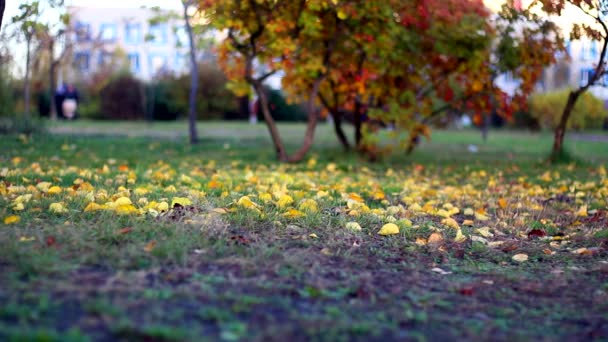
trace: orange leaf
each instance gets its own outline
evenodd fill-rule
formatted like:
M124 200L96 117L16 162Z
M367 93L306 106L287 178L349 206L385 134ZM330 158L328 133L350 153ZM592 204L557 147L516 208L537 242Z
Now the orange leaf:
M155 247L157 243L155 240L153 240L146 244L144 248L144 251L149 252L151 252Z
M121 229L118 232L118 234L126 234L132 231L134 229L130 227L126 227Z
M500 198L499 200L498 198L498 204L500 207L500 208L504 209L506 208L508 204L506 200L504 198Z

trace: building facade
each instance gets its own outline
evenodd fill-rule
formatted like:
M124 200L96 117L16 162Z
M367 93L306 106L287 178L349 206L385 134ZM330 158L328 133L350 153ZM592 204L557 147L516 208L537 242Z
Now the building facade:
M131 72L137 77L143 80L149 80L161 73L171 72L176 73L182 73L188 70L189 57L188 52L189 43L186 29L183 20L173 19L163 22L157 22L150 19L157 17L159 13L149 9L141 8L123 8L119 9L103 8L70 7L69 12L72 18L73 26L73 66L74 72L83 75L94 73L120 57L122 64L126 61Z

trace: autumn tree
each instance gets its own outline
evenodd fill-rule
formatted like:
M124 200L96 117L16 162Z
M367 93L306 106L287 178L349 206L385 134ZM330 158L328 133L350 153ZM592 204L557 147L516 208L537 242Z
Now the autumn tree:
M563 153L563 144L568 122L580 97L593 86L601 85L604 76L608 74L606 57L608 44L608 23L605 18L608 13L608 2L599 0L536 0L530 5L530 9L539 8L547 15L560 16L564 14L566 10L572 10L577 14L575 23L573 24L569 34L571 40L578 40L584 38L599 43L601 47L597 62L587 80L574 89L569 92L566 103L563 109L558 123L554 131L554 139L552 149L551 159L558 159Z
M336 4L332 1L316 1L258 0L236 1L227 0L223 1L204 1L199 4L209 16L212 23L216 28L227 32L227 37L219 48L220 64L231 80L230 87L238 95L246 95L252 87L258 96L261 110L273 142L279 160L293 162L302 159L312 145L317 119L315 105L316 95L322 81L326 76L329 65L329 57L338 38L325 33L326 28L336 33L339 25L334 21ZM280 70L312 79L306 96L308 121L303 145L292 156L288 155L273 118L270 113L269 106L263 83ZM301 44L317 44L325 50L318 55L307 54L304 49L300 49ZM306 41L311 36L321 37L320 40Z

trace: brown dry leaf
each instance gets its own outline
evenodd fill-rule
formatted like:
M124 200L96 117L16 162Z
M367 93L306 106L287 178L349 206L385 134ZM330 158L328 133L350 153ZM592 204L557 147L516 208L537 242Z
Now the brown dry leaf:
M434 246L441 244L443 241L444 240L442 235L436 231L429 236L428 241L427 241L429 245L436 245Z
M130 227L126 227L121 229L118 232L118 234L126 234L132 231L134 229Z
M149 252L151 252L155 247L157 243L155 240L152 240L144 246L144 251Z

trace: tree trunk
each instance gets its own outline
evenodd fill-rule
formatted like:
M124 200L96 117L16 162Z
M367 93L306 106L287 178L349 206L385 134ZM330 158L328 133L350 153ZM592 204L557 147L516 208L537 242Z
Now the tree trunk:
M336 134L345 151L349 151L350 149L350 145L348 140L343 130L342 125L342 120L341 113L340 113L336 110L332 112L334 128Z
M55 77L56 71L59 61L56 61L53 56L54 48L54 42L53 38L50 38L49 45L49 57L50 61L49 68L49 88L50 110L50 120L57 120L57 114L55 96L55 85L56 81Z
M288 158L288 162L298 162L302 160L305 156L312 146L314 138L314 134L317 122L318 117L315 102L323 78L317 78L314 83L310 94L307 106L308 121L303 144L297 152L293 155Z
M249 96L244 96L238 97L239 109L238 119L243 119L248 120L250 115L250 103Z
M356 100L355 104L354 115L355 140L355 144L357 148L357 149L361 149L362 139L362 121L361 104L359 100Z
M188 35L190 47L191 79L191 85L189 97L189 108L188 112L189 124L189 136L191 144L196 144L198 141L196 126L196 96L198 89L198 66L196 58L196 47L190 22L188 13L188 3L183 0L184 18Z
M488 134L489 130L490 118L488 115L484 115L483 117L482 128L481 126L482 140L485 142L487 142Z
M30 120L30 63L31 45L32 35L28 35L26 38L26 64L25 68L24 91L24 112L26 120Z
M258 102L270 134L277 154L277 158L281 161L288 161L287 155L274 120L270 114L268 100L262 84L261 82L254 80L250 80L258 96Z
M0 0L0 29L2 25L2 21L5 8L5 0Z
M574 108L576 102L581 93L582 92L577 91L573 91L569 93L568 99L561 116L560 121L554 132L554 139L552 151L552 156L555 157L562 153L563 149L563 143L568 121L571 114Z

